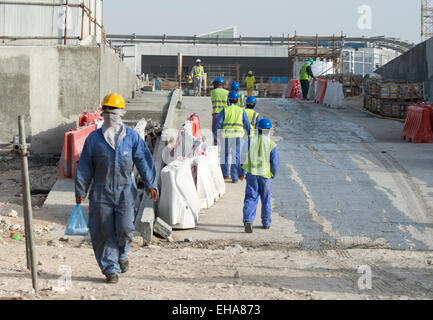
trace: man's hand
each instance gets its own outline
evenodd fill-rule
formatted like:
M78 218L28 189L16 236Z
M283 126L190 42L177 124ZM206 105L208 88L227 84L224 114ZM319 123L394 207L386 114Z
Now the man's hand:
M76 203L78 204L82 204L84 202L85 198L86 197L76 196Z
M155 189L148 189L146 193L148 197L150 197L154 202L158 202L159 198L158 195L158 191Z

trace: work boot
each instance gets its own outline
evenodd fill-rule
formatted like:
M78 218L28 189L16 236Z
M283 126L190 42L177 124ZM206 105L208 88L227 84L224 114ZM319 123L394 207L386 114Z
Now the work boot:
M268 230L272 227L270 226L263 226L263 229Z
M119 261L120 269L121 269L121 273L126 273L129 269L129 261L126 257L126 259Z
M248 233L253 233L252 225L251 222L246 222L245 225L245 232Z
M110 275L106 275L106 283L113 284L117 284L119 279L119 278L117 274L108 274Z
M232 179L232 182L233 184L237 184L238 182L238 180Z
M229 180L231 178L228 176L224 176L224 180Z

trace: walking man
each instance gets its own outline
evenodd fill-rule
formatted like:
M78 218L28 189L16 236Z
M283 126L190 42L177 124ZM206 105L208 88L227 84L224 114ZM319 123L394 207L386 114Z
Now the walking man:
M96 259L102 272L106 277L106 283L117 283L119 273L125 273L129 267L129 261L127 257L133 237L134 227L134 205L137 195L137 189L132 172L135 164L141 177L148 195L154 202L158 201L157 185L155 180L156 172L152 156L146 144L136 131L128 128L124 125L121 119L125 113L125 100L118 94L114 93L106 96L102 102L104 123L102 128L91 133L85 143L79 163L75 180L75 191L77 204L83 203L90 186L89 205L89 230Z
M251 138L249 152L248 150L247 160L243 167L247 174L247 183L245 195L243 214L243 220L246 233L253 233L252 226L255 220L258 202L260 197L262 204L262 208L261 217L263 228L267 230L270 228L272 222L271 215L271 184L277 173L279 165L279 157L276 144L270 138L270 130L272 126L271 120L263 119L258 123L258 134Z
M241 164L241 152L244 140L245 130L248 136L250 135L250 123L246 112L238 105L239 95L236 91L231 91L228 96L228 106L226 107L220 112L217 123L217 130L220 130L222 138L221 145L222 150L221 153L221 167L224 178L227 179L231 176L233 183L238 183L239 179L243 180ZM229 160L229 154L231 159Z

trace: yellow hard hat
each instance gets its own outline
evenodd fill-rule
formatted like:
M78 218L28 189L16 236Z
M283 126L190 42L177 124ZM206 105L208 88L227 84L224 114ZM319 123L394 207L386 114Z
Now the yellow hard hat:
M253 71L249 71L248 73L249 75L253 75Z
M102 103L102 106L117 108L121 109L125 109L125 103L124 98L120 95L116 93L111 93L106 96L105 97Z

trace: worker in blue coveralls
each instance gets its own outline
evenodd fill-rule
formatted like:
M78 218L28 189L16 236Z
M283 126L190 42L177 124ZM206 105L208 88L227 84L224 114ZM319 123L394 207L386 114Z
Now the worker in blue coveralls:
M156 172L152 156L145 142L136 131L126 127L121 120L125 113L125 100L118 94L114 93L106 96L102 102L104 123L102 128L91 133L85 143L78 166L75 181L76 204L81 204L84 200L91 185L89 200L89 230L96 259L102 272L106 277L106 283L118 283L119 273L125 273L129 268L129 261L127 257L133 237L135 216L134 205L137 195L137 189L133 173L134 164L142 178L148 196L154 201L158 201L158 195L156 183Z
M221 167L224 179L228 179L231 177L233 183L238 183L239 179L244 181L244 176L242 175L241 160L241 152L244 141L245 130L249 137L251 128L247 113L237 104L239 101L239 95L237 91L231 91L228 95L228 104L219 114L217 123L218 137L220 141L221 153ZM230 177L229 175L229 167L230 168ZM231 159L229 160L229 154Z
M253 233L252 226L255 219L258 202L260 196L262 203L262 209L261 216L263 228L267 230L270 228L272 222L271 215L271 184L277 173L279 165L279 157L276 143L270 139L270 131L272 127L271 121L267 119L261 119L257 126L258 130L258 135L251 137L249 149L246 161L242 168L247 172L247 183L245 195L243 214L243 221L246 233Z

